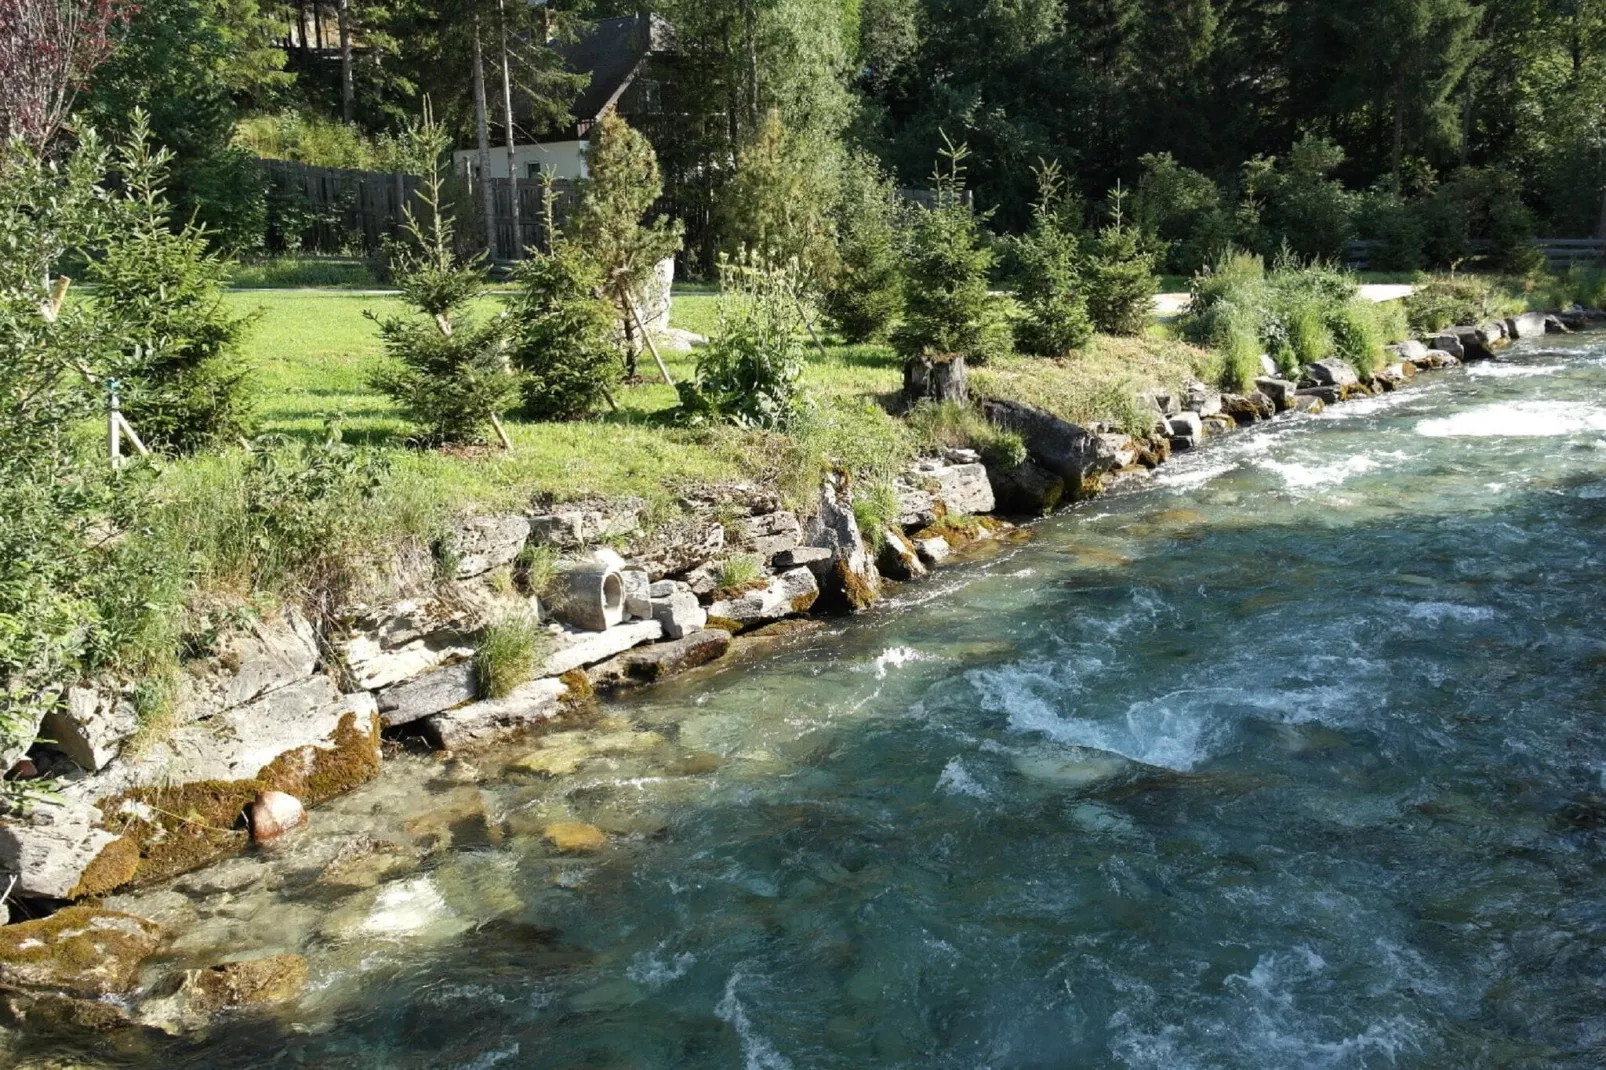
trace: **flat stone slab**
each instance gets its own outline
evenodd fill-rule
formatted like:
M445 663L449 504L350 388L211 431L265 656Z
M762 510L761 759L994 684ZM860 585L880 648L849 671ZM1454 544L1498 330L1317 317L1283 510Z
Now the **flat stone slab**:
M712 662L725 654L731 643L731 634L721 629L702 629L675 640L634 649L591 668L587 674L593 686L599 690L609 690L653 683Z
M540 676L556 676L606 660L636 646L663 638L663 626L657 619L625 623L600 632L561 633L556 644L538 672Z
M378 693L377 702L382 724L387 727L409 723L472 701L477 697L473 661L464 661L431 671L406 682L389 687Z
M556 678L542 678L522 685L503 698L479 701L425 718L421 723L431 744L440 749L457 749L470 744L488 742L514 733L554 717L561 710L561 701L569 691L567 685Z

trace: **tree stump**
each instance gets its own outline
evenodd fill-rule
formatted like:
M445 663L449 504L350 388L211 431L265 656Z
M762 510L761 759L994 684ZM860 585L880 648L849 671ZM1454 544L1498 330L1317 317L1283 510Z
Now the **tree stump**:
M961 355L938 357L919 355L906 359L904 366L903 400L906 407L912 407L924 399L939 403L950 402L960 405L969 404L965 358Z

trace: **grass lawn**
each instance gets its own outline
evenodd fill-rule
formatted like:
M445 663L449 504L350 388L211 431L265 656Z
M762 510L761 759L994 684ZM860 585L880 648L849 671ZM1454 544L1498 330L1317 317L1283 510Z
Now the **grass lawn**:
M245 348L255 370L261 431L312 444L324 441L329 421L337 421L344 441L382 449L391 472L376 511L390 516L398 534L425 534L464 508L519 509L539 495L564 500L632 495L666 511L688 484L745 479L771 482L799 504L812 494L817 473L824 464L841 464L872 480L890 478L922 447L918 432L888 413L883 403L901 387L901 362L888 346L827 345L823 354L808 345L805 381L813 403L801 427L788 436L730 428L692 429L675 425L676 391L659 381L650 355L642 355L642 381L617 391L618 409L573 422L538 423L513 416L506 421L514 450L427 451L409 448L410 427L392 402L369 387L368 378L384 358L375 325L365 314L387 315L403 309L395 296L311 288L228 292L226 299L233 308L259 316ZM1012 358L976 372L979 383L998 395L1036 402L1076 422L1120 422L1135 409L1134 392L1155 383L1174 383L1202 366L1203 352L1159 337L1125 340L1098 338L1081 355L1061 361ZM672 324L706 335L717 328L717 296L704 292L676 292ZM203 485L229 481L229 458L197 458L173 484L189 480L194 492L180 495L201 509ZM695 354L663 351L676 381L693 375ZM481 310L491 315L500 303L491 296Z

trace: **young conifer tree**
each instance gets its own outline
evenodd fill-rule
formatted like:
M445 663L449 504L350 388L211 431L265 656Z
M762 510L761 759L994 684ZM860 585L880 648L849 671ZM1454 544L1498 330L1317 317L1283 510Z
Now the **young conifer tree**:
M1140 335L1151 321L1153 298L1158 289L1154 254L1144 246L1143 235L1124 219L1125 192L1118 183L1112 194L1112 222L1100 231L1094 243L1088 271L1088 305L1095 327L1107 333L1121 335Z
M247 369L238 347L255 316L234 316L221 301L229 265L209 249L207 231L189 222L175 229L163 188L172 156L166 149L152 149L146 116L136 110L131 134L115 153L123 193L109 206L115 221L108 229L103 255L89 262L88 277L98 287L95 308L104 330L117 339L120 352L106 370L119 383L124 414L151 449L185 453L240 438L251 430L251 403Z
M1084 345L1092 334L1079 263L1079 244L1070 202L1065 193L1063 176L1057 163L1044 160L1036 170L1039 196L1033 207L1033 227L1018 243L1022 270L1018 296L1028 314L1015 324L1016 345L1025 352L1046 356L1061 356Z
M951 144L944 134L946 170L940 164L934 175L935 201L931 209L918 214L904 265L905 320L892 339L901 356L963 357L977 364L1012 351L1011 333L1001 299L990 294L988 277L996 256L983 239L982 222L965 195L964 164L969 149Z
M409 208L406 231L411 239L394 252L396 281L404 302L414 309L413 315L371 316L379 325L381 341L392 360L371 378L375 388L391 396L424 431L424 440L437 444L484 442L487 430L493 430L504 448L512 447L498 418L518 397L521 377L510 364L508 338L511 321L505 312L483 320L469 315L470 306L487 291L482 255L464 264L455 256L453 222L442 210L442 189L445 179L439 162L447 141L442 128L426 115L424 128L437 145L419 191L427 213L421 222Z
M573 223L576 238L600 267L608 297L615 303L626 344L626 375L636 375L639 341L634 302L637 290L648 280L659 262L681 249L683 228L679 222L660 217L645 222L647 214L662 193L662 181L655 152L647 140L610 107L593 130L586 158L588 175L581 187L581 205Z
M837 147L822 139L805 137L787 128L778 110L771 108L748 142L738 151L735 176L721 195L719 218L722 243L727 257L739 257L746 248L775 264L798 263L803 286L815 293L827 287L838 270L832 208L837 198L839 170Z
M902 253L898 228L899 212L895 186L869 154L855 153L847 158L836 211L839 269L825 297L825 310L831 322L847 341L857 343L876 341L886 336L902 309L901 268Z
M553 189L550 178L543 185L547 250L536 251L516 268L515 281L521 288L511 307L514 323L513 362L523 374L523 413L537 419L570 419L582 416L610 398L621 375L614 304L607 296L602 267L582 246L557 231L552 212Z

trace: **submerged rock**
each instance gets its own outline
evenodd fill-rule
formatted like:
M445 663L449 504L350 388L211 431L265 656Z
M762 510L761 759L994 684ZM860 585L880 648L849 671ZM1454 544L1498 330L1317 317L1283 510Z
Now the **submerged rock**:
M1140 777L1156 775L1171 775L1169 771L1134 760L1114 752L1089 747L1065 746L1048 748L1017 756L1013 764L1018 772L1031 779L1074 791L1092 790L1129 782Z
M203 1012L213 1012L224 1009L284 1002L295 999L307 983L308 969L307 959L297 954L276 954L252 959L223 962L188 974L185 985L192 1007Z
M378 840L369 836L360 836L345 843L319 874L318 882L326 886L359 890L374 887L394 877L417 868L419 861L419 852L413 847L392 841Z
M158 948L162 932L154 923L131 915L85 907L69 907L47 918L0 927L0 984L19 987L49 989L91 999L126 993L134 987L141 963Z
M569 853L591 853L602 849L607 843L607 834L593 825L580 822L557 822L543 828L543 836L558 851Z

